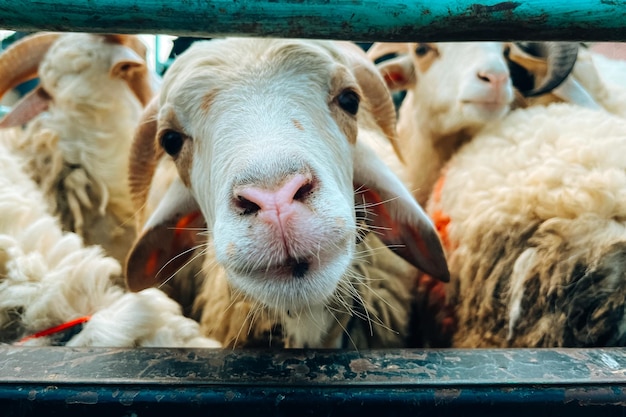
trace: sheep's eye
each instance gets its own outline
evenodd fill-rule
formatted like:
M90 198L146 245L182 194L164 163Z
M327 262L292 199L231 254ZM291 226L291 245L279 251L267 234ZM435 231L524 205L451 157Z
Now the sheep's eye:
M346 90L342 92L337 96L337 101L340 107L345 111L352 115L356 115L358 111L360 100L360 98L356 92L352 90Z
M425 55L430 51L432 50L431 46L425 43L419 43L415 50L415 54L419 57L421 57Z
M172 156L176 156L180 151L182 147L183 143L183 139L182 135L178 132L174 131L167 131L162 135L160 139L160 143L161 147L165 150L165 152Z

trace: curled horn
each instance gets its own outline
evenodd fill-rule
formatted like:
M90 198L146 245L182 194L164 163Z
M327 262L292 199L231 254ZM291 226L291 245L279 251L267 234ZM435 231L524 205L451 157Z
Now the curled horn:
M524 96L531 97L540 95L550 91L557 87L566 79L573 69L577 59L579 45L575 42L518 42L514 44L523 52L531 56L544 59L546 63L545 76L542 83L535 87L531 86L527 89L518 87Z
M129 184L132 200L138 215L139 224L143 224L143 218L142 214L147 197L151 182L159 160L164 152L156 143L158 103L159 99L157 95L149 104L144 111L135 133L131 149L129 161Z
M0 55L0 97L13 88L24 82L37 77L39 64L50 47L58 38L61 34L44 32L30 35L15 42Z
M381 128L392 145L394 151L402 163L404 161L398 147L396 132L396 112L391 94L383 78L371 60L367 56L364 51L354 44L349 42L338 42L339 46L345 51L358 82L368 103L377 123Z

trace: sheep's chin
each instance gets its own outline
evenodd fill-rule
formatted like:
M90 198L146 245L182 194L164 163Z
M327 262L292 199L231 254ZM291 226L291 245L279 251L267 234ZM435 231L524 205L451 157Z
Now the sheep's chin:
M353 254L344 252L336 255L319 263L317 258L310 259L306 267L298 266L293 264L265 269L260 268L245 274L226 268L229 280L233 286L250 298L278 311L301 311L313 306L326 304L335 292L339 281L345 277Z
M476 121L489 122L503 118L510 110L510 103L493 101L462 101L462 112L466 117Z

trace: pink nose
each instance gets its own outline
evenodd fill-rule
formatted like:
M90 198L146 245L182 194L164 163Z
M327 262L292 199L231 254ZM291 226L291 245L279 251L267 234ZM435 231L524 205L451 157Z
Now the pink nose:
M302 206L303 202L311 192L313 188L312 178L301 174L296 174L276 189L270 190L254 186L247 186L235 189L236 198L235 203L244 215L257 213L261 219L269 223L274 223L282 225L290 217Z
M506 72L501 72L483 71L477 73L477 76L480 80L490 84L497 88L500 86L505 84L509 79L509 74Z

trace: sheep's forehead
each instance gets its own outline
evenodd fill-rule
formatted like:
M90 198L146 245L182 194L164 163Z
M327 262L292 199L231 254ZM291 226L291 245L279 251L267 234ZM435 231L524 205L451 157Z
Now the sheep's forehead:
M332 72L337 65L341 55L336 53L331 43L281 40L248 39L229 39L220 41L198 42L176 60L166 75L163 85L164 96L181 94L188 97L190 85L195 90L208 90L228 86L244 85L255 86L258 79L286 83L304 79L315 80L321 83L327 82Z
M83 33L70 33L62 36L53 44L47 53L40 67L40 77L45 78L80 73L92 68L96 69L104 74L108 75L110 63L110 51L102 36Z
M437 51L437 58L432 60L432 65L430 65L421 72L425 72L431 69L438 72L442 71L446 73L463 72L476 65L491 60L502 60L504 44L499 42L439 42L434 45Z
M239 109L249 107L261 96L267 103L274 99L279 106L280 102L289 103L292 98L311 106L317 97L319 104L325 105L330 91L342 83L356 83L352 75L340 61L341 57L329 44L310 42L267 41L257 40L254 42L208 42L193 48L171 67L166 76L161 97L162 105L168 104L175 109L181 125L190 126L192 120L204 125L208 114L215 108L214 104L219 103L220 109L233 108ZM227 46L230 53L222 50Z

